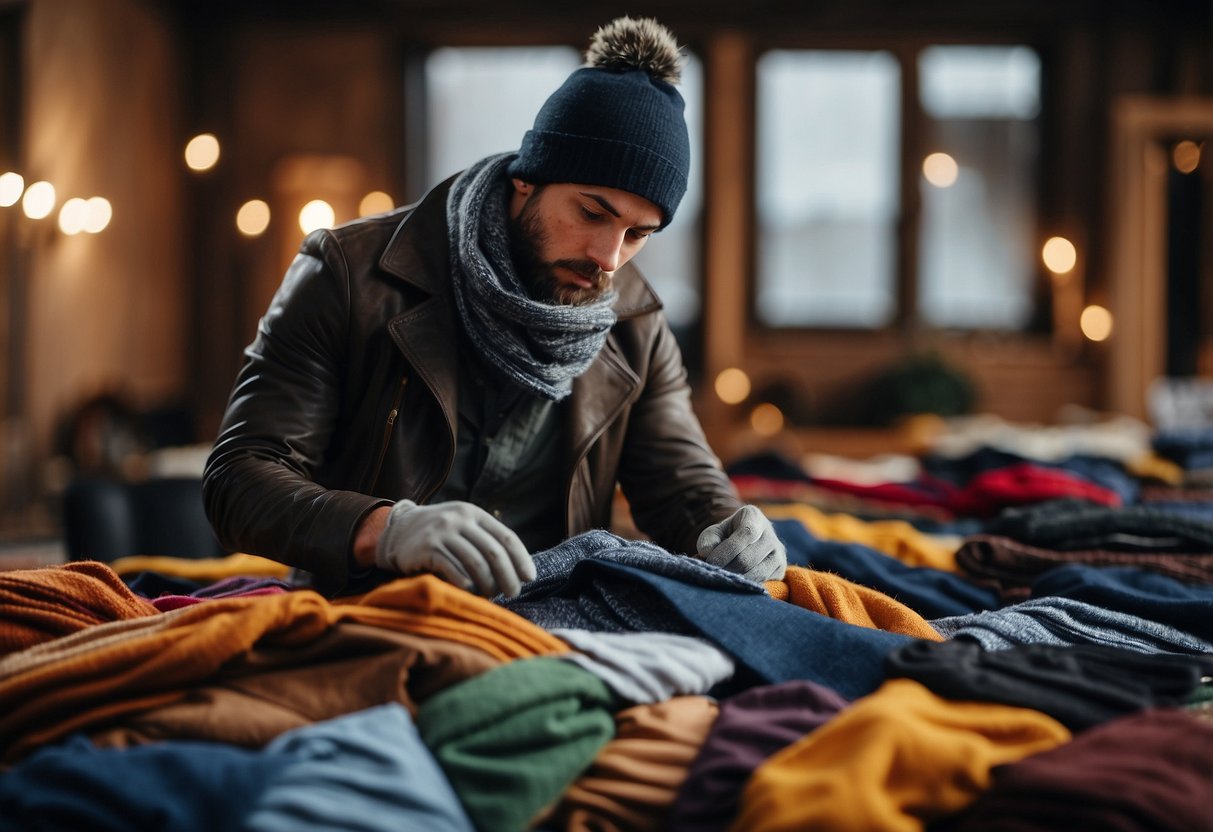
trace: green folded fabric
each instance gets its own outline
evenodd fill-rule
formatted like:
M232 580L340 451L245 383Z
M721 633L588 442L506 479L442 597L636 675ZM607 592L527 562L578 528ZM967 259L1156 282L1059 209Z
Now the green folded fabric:
M526 830L540 813L556 801L614 735L614 701L608 687L591 672L552 656L510 661L430 697L420 709L416 722L422 738L440 764L476 827L483 832Z

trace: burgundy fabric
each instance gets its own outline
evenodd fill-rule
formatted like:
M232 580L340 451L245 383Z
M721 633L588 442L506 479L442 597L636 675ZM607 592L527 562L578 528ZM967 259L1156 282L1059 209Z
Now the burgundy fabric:
M1197 832L1213 830L1213 724L1180 710L1159 710L1123 717L1076 736L1071 742L1013 764L994 768L992 786L964 811L930 827L931 832L1031 832L1087 830L1106 832Z

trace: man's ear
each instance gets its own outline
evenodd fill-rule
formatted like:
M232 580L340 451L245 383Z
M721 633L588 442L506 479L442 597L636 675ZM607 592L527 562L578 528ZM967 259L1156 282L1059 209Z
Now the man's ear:
M534 188L533 183L530 183L518 178L512 178L512 183L516 194L526 197L530 195Z

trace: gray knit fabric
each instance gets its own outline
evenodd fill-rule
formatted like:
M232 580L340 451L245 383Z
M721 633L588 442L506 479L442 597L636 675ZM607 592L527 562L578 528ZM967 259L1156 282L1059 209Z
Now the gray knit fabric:
M733 660L713 645L701 639L668 633L614 633L564 629L556 629L551 632L579 652L561 654L558 658L572 662L598 676L620 700L633 704L654 704L677 696L706 694L714 685L730 678L736 669Z
M558 401L570 395L573 380L585 372L598 354L617 318L613 308L618 293L609 291L593 302L583 305L548 304L530 298L513 265L510 252L505 169L514 154L500 154L483 159L463 172L454 182L447 198L447 216L455 300L465 331L481 355L505 377L547 399Z
M1042 597L987 612L936 619L928 623L946 638L966 637L978 641L985 649L994 650L1033 644L1065 646L1084 645L1106 645L1148 654L1159 653L1197 654L1213 652L1213 643L1164 624L1072 599L1059 597Z
M546 629L580 629L598 632L663 632L699 636L699 630L689 624L656 592L629 580L609 580L587 570L575 570L579 563L592 558L623 564L670 577L681 582L714 588L731 593L766 594L763 586L723 569L683 555L674 555L650 542L625 539L604 530L593 530L573 537L552 548L534 555L536 579L524 585L521 594L511 600L498 595L493 601Z

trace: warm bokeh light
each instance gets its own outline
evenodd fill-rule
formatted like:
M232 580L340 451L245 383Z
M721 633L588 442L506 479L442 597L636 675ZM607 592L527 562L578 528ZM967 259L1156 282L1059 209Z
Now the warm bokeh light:
M1172 160L1175 167L1180 173L1188 174L1193 172L1199 167L1202 150L1202 146L1190 140L1184 140L1177 143L1172 150Z
M58 224L61 231L67 235L76 235L84 230L87 211L87 201L78 197L73 197L64 202L58 216Z
M270 208L264 200L254 199L244 203L237 212L236 223L238 230L243 234L250 237L260 236L268 227L271 216Z
M299 216L299 226L305 234L321 228L331 227L335 220L334 210L330 204L323 200L316 199L309 202L301 209Z
M0 207L8 207L14 205L20 199L24 189L24 179L20 174L10 171L0 175Z
M199 171L210 170L217 162L220 155L220 145L217 137L209 133L203 133L194 137L187 143L184 153L185 162L192 170Z
M83 231L90 233L98 233L106 228L112 219L112 206L105 197L93 196L86 201L86 210Z
M783 429L785 420L782 411L772 403L761 403L752 410L750 416L750 424L755 433L764 437L776 435Z
M715 390L719 398L727 404L736 404L742 402L749 396L751 389L751 383L747 374L739 368L728 368L719 373L715 381Z
M1101 342L1109 337L1113 328L1113 317L1109 310L1099 305L1089 305L1082 311L1080 319L1080 327L1085 337L1092 341Z
M1077 262L1077 252L1074 244L1064 237L1056 236L1048 239L1042 248L1042 258L1046 267L1055 274L1066 274L1074 268Z
M941 188L947 188L954 184L959 174L959 167L955 159L947 153L937 152L929 154L924 160L922 167L924 176L931 185Z
M39 181L30 185L25 191L22 201L23 211L28 218L35 220L45 218L53 211L56 200L56 193L53 185L46 181Z
M391 210L395 207L394 202L391 196L385 192L381 191L372 191L364 196L359 205L359 216L366 216L386 212Z

